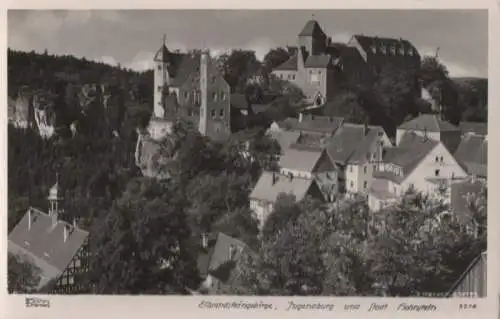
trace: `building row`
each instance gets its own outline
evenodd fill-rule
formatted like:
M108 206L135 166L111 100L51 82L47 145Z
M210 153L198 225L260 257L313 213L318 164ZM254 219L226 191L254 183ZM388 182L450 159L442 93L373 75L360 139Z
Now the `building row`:
M458 128L434 114L423 114L397 127L396 140L391 140L382 127L378 126L345 123L343 119L309 115L273 123L268 133L273 138L277 140L283 150L279 162L279 171L271 172L263 172L250 196L250 204L262 224L273 210L274 204L280 194L294 195L297 201L309 196L328 202L332 202L339 198L353 194L362 194L367 197L370 210L376 211L394 202L410 189L433 195L465 181L473 180L487 180L487 134L486 124L463 122Z

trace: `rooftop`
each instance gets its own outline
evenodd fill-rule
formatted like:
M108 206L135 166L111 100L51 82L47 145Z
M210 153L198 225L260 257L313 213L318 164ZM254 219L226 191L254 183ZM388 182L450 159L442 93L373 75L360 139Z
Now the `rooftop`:
M323 153L323 149L321 148L304 145L296 144L292 144L289 148L284 151L284 155L280 157L279 166L282 168L304 172L312 173L316 167Z
M306 195L314 182L309 179L305 179L296 177L292 178L271 172L263 172L249 197L253 199L270 202L275 202L281 193L294 195L297 201L302 200Z
M481 135L486 136L488 133L488 124L486 123L476 122L472 122L462 121L464 122L460 122L459 127L463 135L464 134L469 133L473 133L477 135Z
M465 167L469 174L471 174L483 177L487 177L487 169L488 145L487 138L484 136L468 134L462 137L461 141L457 149L454 154L454 157Z
M409 121L402 124L398 129L410 130L421 131L435 132L454 131L458 131L459 128L448 122L441 119L438 115L432 114L423 114Z
M53 224L53 217L35 208L29 208L23 217L11 232L8 237L8 250L14 254L26 257L32 261L42 272L42 280L40 284L40 288L46 283L60 275L64 271L75 255L88 238L89 233L64 221L58 220ZM65 231L67 231L67 237L65 241Z

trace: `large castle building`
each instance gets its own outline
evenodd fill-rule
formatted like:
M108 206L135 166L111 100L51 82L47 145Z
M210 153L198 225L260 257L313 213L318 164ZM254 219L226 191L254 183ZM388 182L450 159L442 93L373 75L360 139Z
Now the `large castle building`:
M420 55L414 45L407 40L366 36L362 35L353 35L347 43L333 43L331 37L327 36L316 20L309 20L299 34L297 46L288 48L292 56L286 61L273 70L273 74L279 78L294 83L301 89L308 100L316 105L320 106L334 98L336 94L341 88L342 84L347 82L356 85L370 84L383 69L389 66L399 69L408 69L418 70L421 60Z
M148 129L150 137L154 140L159 140L165 137L171 130L173 124L176 120L181 118L190 122L198 128L201 134L215 140L225 140L231 134L230 121L230 87L207 52L191 53L170 52L166 46L165 41L154 57L154 112Z

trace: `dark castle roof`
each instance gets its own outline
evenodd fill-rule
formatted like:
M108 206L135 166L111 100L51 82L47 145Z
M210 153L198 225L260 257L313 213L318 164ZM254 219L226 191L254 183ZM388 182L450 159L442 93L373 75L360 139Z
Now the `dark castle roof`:
M319 24L316 20L309 20L305 25L301 32L300 31L299 36L313 36L324 35L324 33Z

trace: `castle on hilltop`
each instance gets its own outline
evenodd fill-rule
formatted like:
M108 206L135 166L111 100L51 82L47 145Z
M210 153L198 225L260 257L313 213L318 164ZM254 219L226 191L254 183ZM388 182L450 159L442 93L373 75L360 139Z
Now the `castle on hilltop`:
M383 69L389 66L399 69L416 70L420 67L421 57L414 45L407 40L366 36L362 35L353 35L347 43L335 43L324 32L317 21L313 19L308 21L298 36L298 42L296 47L287 47L291 54L291 58L274 69L272 73L279 78L296 84L303 92L309 102L319 107L328 101L332 100L340 88L342 83L348 82L355 85L364 84L370 84ZM416 79L416 93L420 90Z
M163 44L154 57L154 111L148 128L149 136L154 140L161 140L170 132L173 124L176 120L181 118L190 122L198 128L201 134L215 140L226 140L231 133L230 122L230 87L218 70L207 52L203 51L199 53L187 53L169 52L164 39Z

